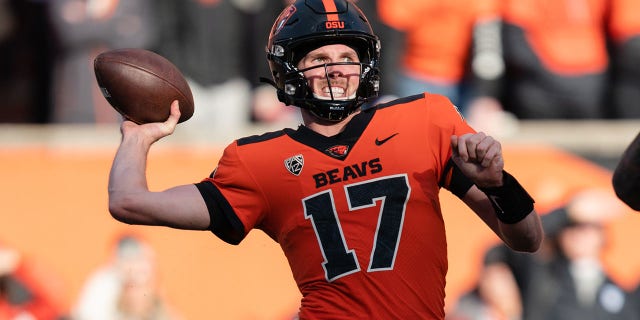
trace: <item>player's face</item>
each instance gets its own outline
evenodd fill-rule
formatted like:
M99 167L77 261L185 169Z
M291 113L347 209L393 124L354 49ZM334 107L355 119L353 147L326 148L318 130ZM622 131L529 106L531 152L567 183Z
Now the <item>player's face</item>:
M359 84L360 68L358 55L355 50L348 46L340 44L329 45L323 46L308 53L298 64L299 70L313 68L303 72L313 93L316 98L341 100L354 98ZM352 65L326 65L333 63L356 63Z

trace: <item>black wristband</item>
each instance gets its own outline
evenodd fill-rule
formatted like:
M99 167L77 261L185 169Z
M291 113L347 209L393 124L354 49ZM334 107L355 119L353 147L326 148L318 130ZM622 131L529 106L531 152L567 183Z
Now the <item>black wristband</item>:
M524 219L534 208L534 200L512 175L503 170L503 185L499 187L483 188L478 187L487 195L493 206L498 219L504 223L509 224L514 224Z

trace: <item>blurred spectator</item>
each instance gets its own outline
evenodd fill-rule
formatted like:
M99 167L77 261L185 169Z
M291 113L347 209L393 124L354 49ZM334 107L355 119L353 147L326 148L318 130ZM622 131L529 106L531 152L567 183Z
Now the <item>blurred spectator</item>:
M50 5L50 15L58 44L53 82L53 104L52 123L104 123L120 121L120 116L110 107L98 88L93 69L93 61L97 54L107 50L129 47L146 48L155 40L157 30L152 9L153 0L51 0Z
M242 10L232 0L190 0L184 1L163 0L154 2L157 8L158 17L157 19L161 37L157 45L157 52L171 60L185 75L191 87L195 104L195 111L186 129L205 129L216 136L235 137L248 125L250 117L250 99L251 87L244 70L246 61L244 31L246 27Z
M491 255L487 255L483 264L483 268L480 272L478 281L474 289L460 297L455 306L453 311L445 318L448 320L518 320L522 319L522 303L518 286L515 280L512 272L508 265L501 261L493 261Z
M499 38L499 12L496 0L467 1L463 0L444 1L436 0L378 0L378 11L383 22L405 34L405 44L401 51L401 65L393 93L398 96L404 96L416 94L426 91L445 95L465 113L466 98L465 79L467 72L474 72L476 80L491 83L503 72Z
M632 301L635 302L635 309L637 314L640 315L640 283L633 292L632 295Z
M243 36L244 41L242 62L244 75L251 85L251 97L249 103L249 120L255 123L268 124L276 126L296 126L300 123L299 114L294 107L286 106L277 99L276 91L272 85L260 82L260 77L271 78L270 71L265 56L265 51L267 42L273 22L273 18L279 15L286 5L293 3L293 0L232 0L241 10L243 16L244 26Z
M640 118L640 108L637 103L640 99L640 63L637 62L640 58L640 1L634 0L611 0L611 32L613 51L612 61L613 65L613 82L611 108L610 116L614 118Z
M597 119L604 118L608 85L608 74L609 60L607 44L607 12L608 0L501 0L503 4L502 12L503 22L502 39L506 74L501 98L505 110L512 112L518 119Z
M66 313L62 299L64 292L63 287L57 276L40 264L27 257L18 250L0 242L0 319L15 320L46 320L65 319Z
M259 80L260 77L270 77L270 72L268 64L265 60L265 50L270 32L273 22L273 17L278 16L283 9L288 5L294 2L293 0L231 0L240 10L243 16L244 24L243 37L246 41L242 41L244 45L242 66L246 77L254 87L262 84Z
M533 255L526 255L515 253L502 246L494 247L488 254L493 256L495 260L502 261L510 266L521 292L525 320L617 320L638 320L640 316L634 309L634 303L630 294L613 282L602 263L602 254L606 244L605 222L622 212L623 207L614 195L602 190L586 190L578 194L565 206L543 216L543 223L548 237L545 241L545 248Z
M43 123L48 122L50 79L52 60L52 43L47 9L49 1L23 0L0 0L0 95L2 99L2 108L0 108L0 123Z
M112 259L89 276L79 296L73 311L73 320L103 320L126 319L164 320L179 319L175 313L166 303L160 292L155 254L151 246L134 236L126 235L119 238L115 246Z

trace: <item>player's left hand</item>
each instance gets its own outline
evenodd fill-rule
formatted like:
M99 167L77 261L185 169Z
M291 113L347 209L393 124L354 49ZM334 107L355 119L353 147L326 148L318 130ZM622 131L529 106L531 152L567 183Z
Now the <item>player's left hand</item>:
M491 137L481 132L473 134L469 133L461 136L451 136L451 145L453 153L452 158L461 171L479 187L497 187L502 185L504 162L500 143Z

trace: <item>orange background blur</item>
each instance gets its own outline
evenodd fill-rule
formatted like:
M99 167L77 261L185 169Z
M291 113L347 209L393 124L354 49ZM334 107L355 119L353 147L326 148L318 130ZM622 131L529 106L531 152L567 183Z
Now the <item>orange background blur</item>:
M208 232L181 231L158 227L130 226L113 220L107 211L107 179L115 147L79 148L32 147L0 150L0 240L16 247L48 267L62 282L61 297L68 306L72 305L86 277L96 268L108 260L113 240L120 234L126 232L137 233L150 242L157 251L160 267L161 285L170 304L187 319L289 319L296 313L300 296L290 275L287 263L277 244L259 231L253 231L239 247L223 243ZM538 212L544 213L565 201L570 194L580 188L592 186L610 189L611 172L574 155L543 145L513 146L505 145L506 169L513 173L536 199ZM442 191L442 202L449 240L450 263L447 292L447 306L452 306L458 296L471 287L476 276L484 250L498 239L461 202L447 192ZM150 189L157 190L184 183L196 182L210 173L215 166L222 150L173 146L164 146L160 143L150 154L148 172ZM616 281L626 288L633 288L640 279L640 256L634 246L640 239L640 215L630 211L607 227L610 240L605 259Z

